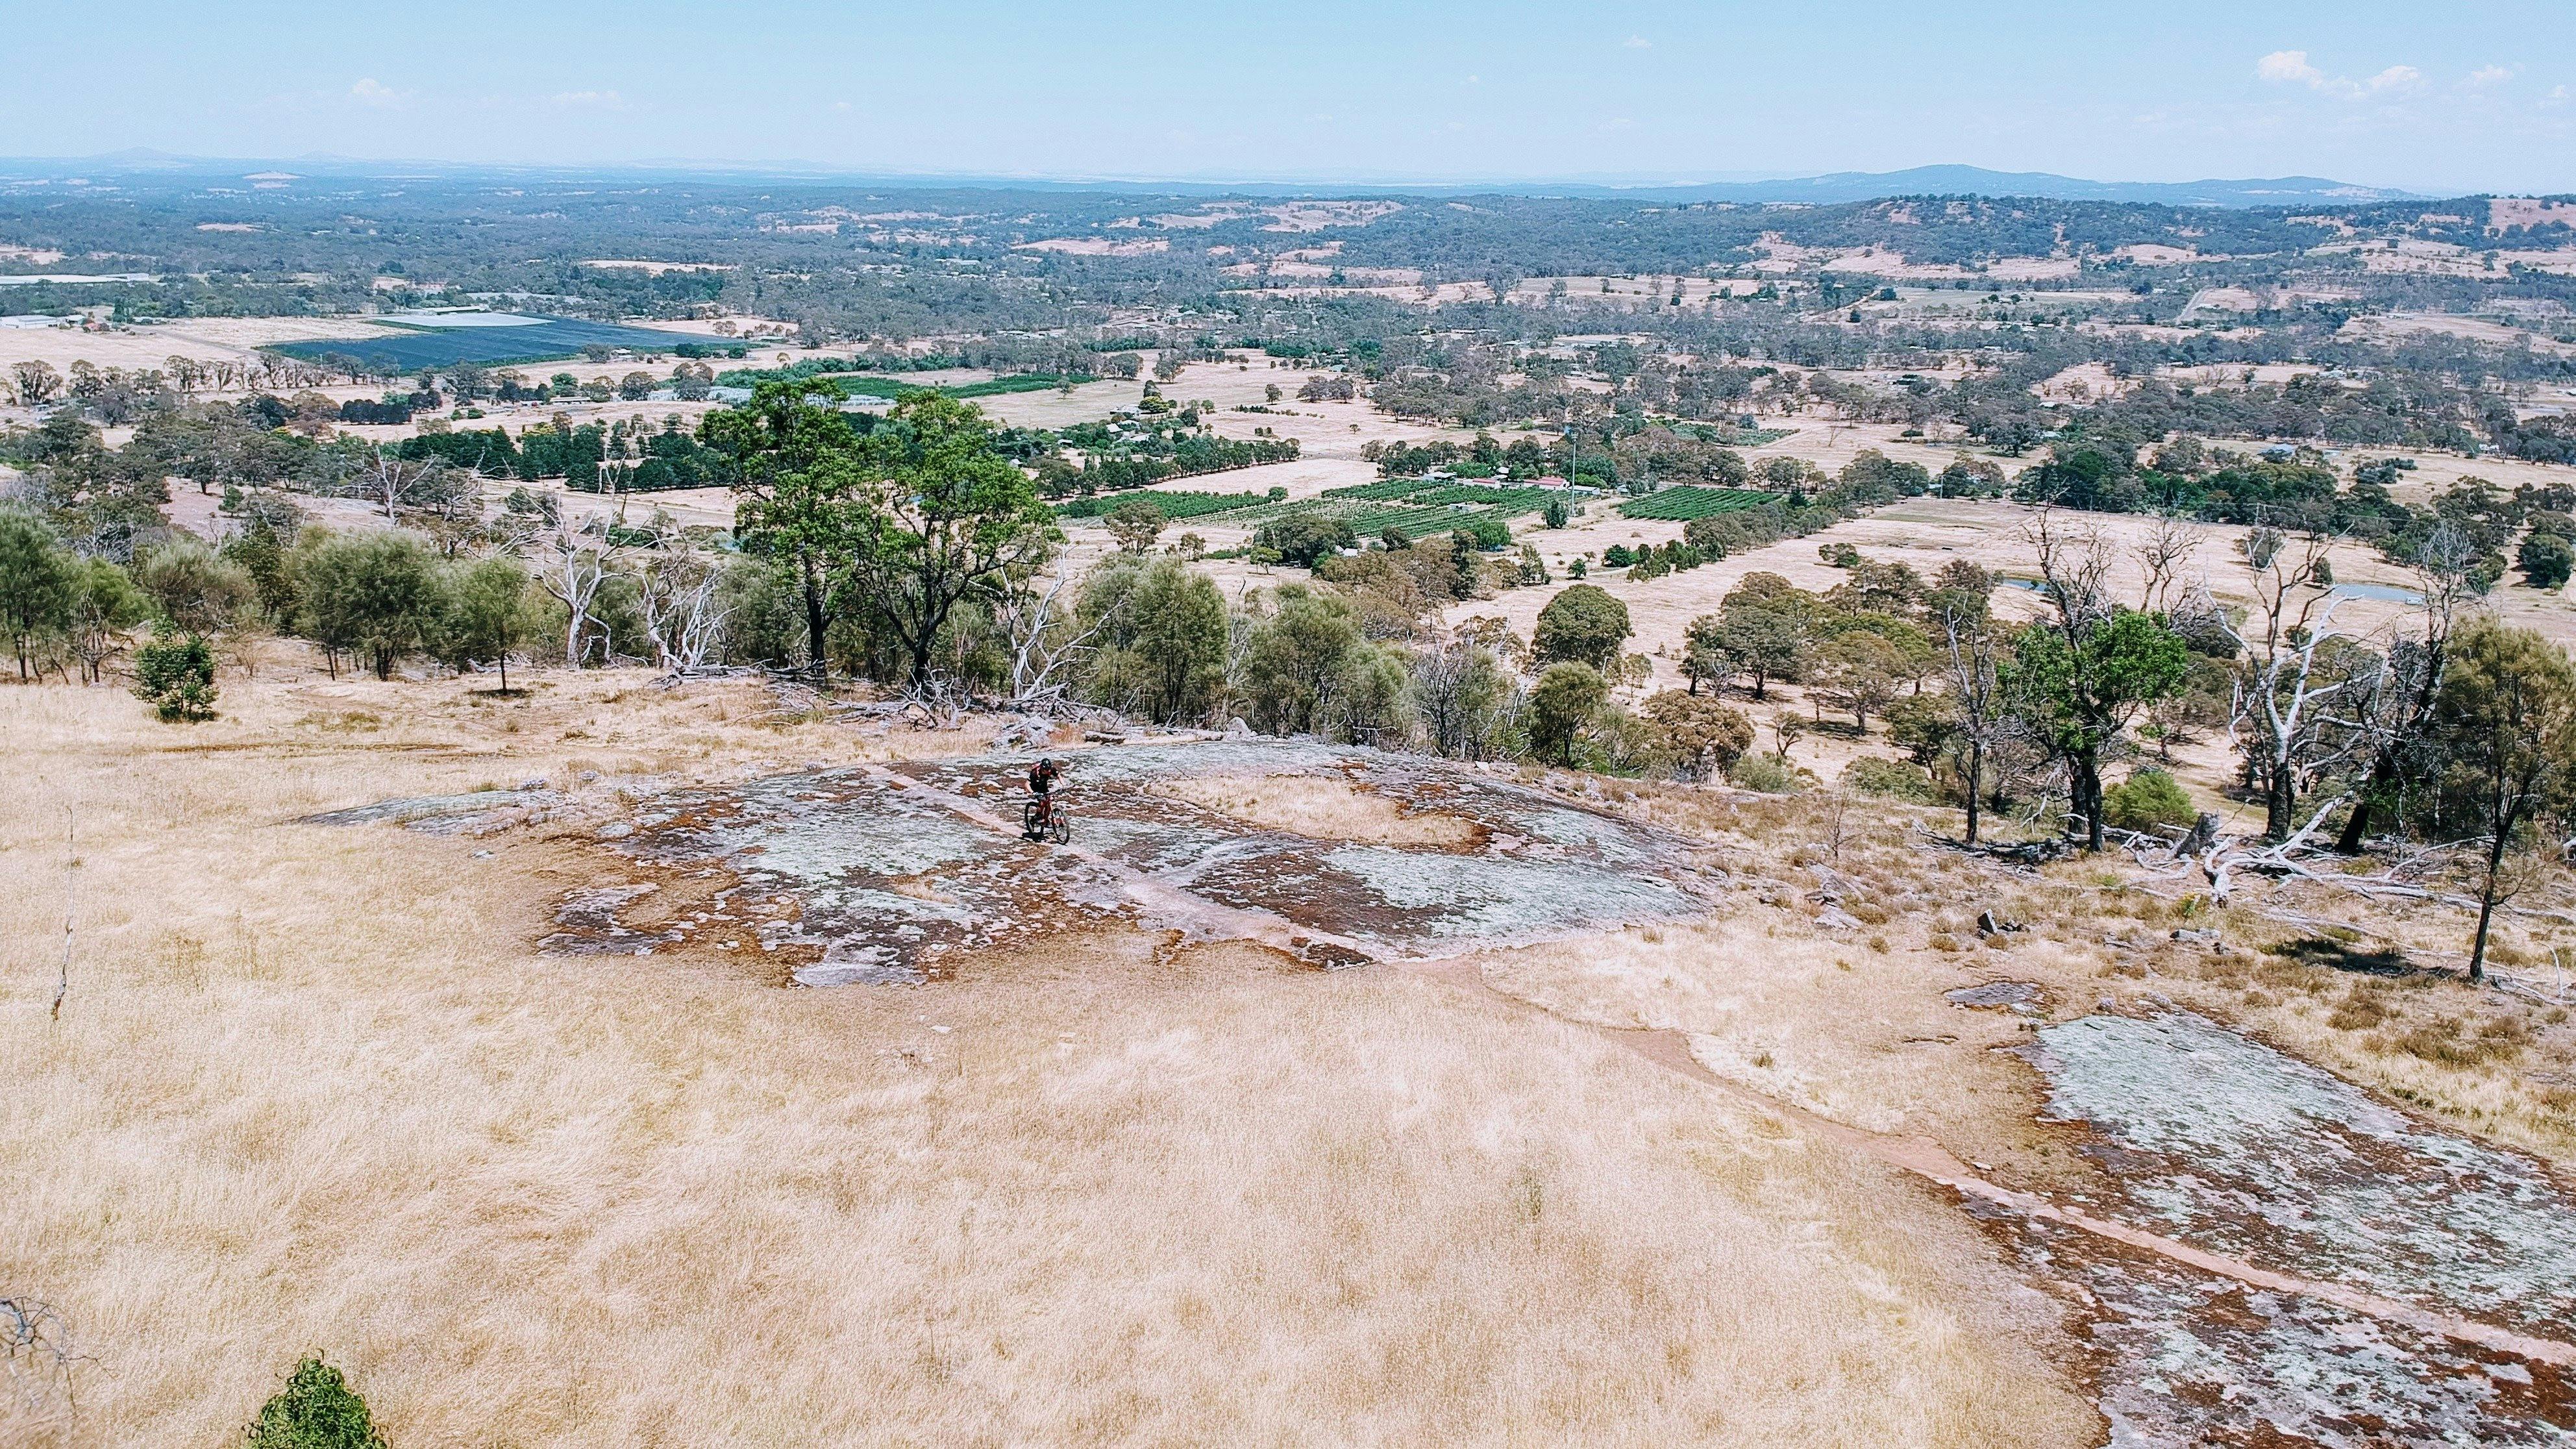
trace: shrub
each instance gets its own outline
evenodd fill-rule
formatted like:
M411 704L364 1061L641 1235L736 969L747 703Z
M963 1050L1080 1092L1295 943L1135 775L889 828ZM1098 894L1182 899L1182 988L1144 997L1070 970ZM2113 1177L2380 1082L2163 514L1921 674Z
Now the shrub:
M229 627L257 601L257 584L248 570L193 539L183 537L153 550L141 560L135 581L176 629L191 634L212 633Z
M1842 781L1853 789L1918 804L1930 804L1935 800L1934 782L1925 767L1908 762L1873 756L1865 756L1853 761L1843 772Z
M2126 781L2104 793L2105 818L2108 823L2123 829L2149 831L2164 825L2187 827L2194 823L2199 812L2189 796L2171 774L2150 767L2138 769Z
M385 1449L386 1441L375 1427L363 1399L348 1386L342 1372L310 1354L300 1362L283 1388L265 1403L245 1433L250 1449Z
M153 705L159 718L165 722L195 722L213 718L216 695L214 656L202 636L164 634L138 648L134 654L135 695Z
M1753 746L1755 735L1751 722L1741 713L1710 698L1667 689L1651 697L1642 708L1645 716L1663 731L1665 747L1680 774L1687 778L1698 779L1726 773Z
M1737 786L1767 794L1787 794L1799 792L1803 783L1789 766L1770 756L1748 753L1739 758L1727 773Z

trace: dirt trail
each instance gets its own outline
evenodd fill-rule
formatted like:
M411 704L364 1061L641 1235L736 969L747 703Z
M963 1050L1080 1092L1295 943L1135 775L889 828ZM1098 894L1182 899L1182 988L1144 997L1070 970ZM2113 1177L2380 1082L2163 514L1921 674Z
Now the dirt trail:
M2186 1267L2264 1290L2314 1298L2348 1310L2427 1333L2558 1366L2576 1366L2576 1344L2529 1335L2331 1283L2267 1269L2181 1241L2114 1222L1982 1178L1931 1139L1875 1133L1830 1119L1728 1080L1707 1069L1691 1052L1686 1033L1667 1028L1618 1028L1575 1021L1663 1067L1771 1111L1809 1131L1966 1195L2138 1249ZM1473 961L1453 960L1412 965L1421 974L1488 994L1516 1007L1562 1021L1571 1020L1490 985Z

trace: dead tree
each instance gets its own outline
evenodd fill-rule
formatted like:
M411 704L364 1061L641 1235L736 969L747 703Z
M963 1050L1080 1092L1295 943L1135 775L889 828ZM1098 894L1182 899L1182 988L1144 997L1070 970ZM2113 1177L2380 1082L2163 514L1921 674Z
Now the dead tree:
M1075 628L1078 616L1064 597L1076 579L1061 566L1043 591L1023 585L1005 590L992 606L993 623L1001 634L1011 662L1011 702L1022 710L1050 714L1064 705L1073 669L1093 649L1093 641L1125 611L1124 596L1086 627Z
M566 666L578 668L583 661L597 598L611 571L611 563L618 551L604 519L593 518L574 525L559 527L544 537L535 572L541 586L566 609Z
M2470 543L2449 523L2434 526L2416 552L2415 567L2419 585L2419 630L2413 638L2395 641L2375 674L2362 682L2339 711L2370 764L2335 849L2348 855L2360 852L2373 822L2391 809L2407 775L2409 758L2419 752L2435 713L2449 642L2463 605L2472 595Z
M44 1301L22 1297L0 1297L0 1369L5 1369L10 1404L0 1428L29 1431L23 1440L13 1436L9 1442L39 1443L34 1433L42 1432L56 1443L73 1442L77 1409L73 1373L82 1356L76 1352L70 1326L59 1311Z
M673 681L700 671L722 637L728 611L719 594L722 572L691 551L675 555L658 553L647 561L638 576L641 613L648 642L654 650L657 666Z
M1973 615L1955 607L1942 610L1942 624L1950 658L1952 693L1959 711L1959 734L1969 747L1965 785L1965 844L1978 843L1980 797L1987 754L2005 712L1998 668L1998 649L1990 621L1981 611Z
M2265 791L2265 839L2280 842L2291 835L2301 781L2345 753L2333 746L2327 707L2352 684L2352 677L2322 666L2334 655L2326 646L2348 636L2336 627L2335 614L2345 600L2324 581L2330 539L2310 533L2295 541L2274 528L2256 527L2242 540L2241 553L2257 603L2241 626L2220 609L2208 608L2205 623L2236 646L2237 656L2229 732Z
M2202 541L2190 524L2175 514L2159 514L2150 534L2139 550L2145 577L2139 606L2142 612L2161 613L2170 610L2176 589L2184 585L2184 569Z
M380 451L360 467L350 480L354 491L379 506L388 522L398 521L398 508L416 505L442 478L447 466L440 460L421 461L405 460Z

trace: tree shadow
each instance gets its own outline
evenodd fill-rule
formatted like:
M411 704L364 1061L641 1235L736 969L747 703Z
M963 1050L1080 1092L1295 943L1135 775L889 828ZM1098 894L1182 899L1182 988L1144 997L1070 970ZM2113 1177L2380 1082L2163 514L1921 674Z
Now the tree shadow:
M2282 943L2269 948L2270 953L2309 965L2380 977L2401 977L2415 974L2418 969L2398 948L2389 945L2366 951L2348 943L2322 937L2310 937Z

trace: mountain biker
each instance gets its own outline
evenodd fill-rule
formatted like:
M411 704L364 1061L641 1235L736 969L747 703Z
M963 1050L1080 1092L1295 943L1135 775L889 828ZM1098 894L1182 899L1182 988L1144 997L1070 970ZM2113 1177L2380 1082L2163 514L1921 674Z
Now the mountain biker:
M1053 814L1051 791L1061 772L1061 766L1054 757L1044 757L1030 768L1028 776L1028 787L1038 808L1038 818L1042 821L1051 820Z

